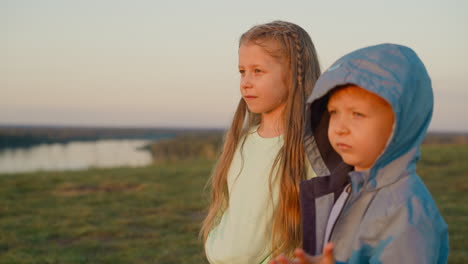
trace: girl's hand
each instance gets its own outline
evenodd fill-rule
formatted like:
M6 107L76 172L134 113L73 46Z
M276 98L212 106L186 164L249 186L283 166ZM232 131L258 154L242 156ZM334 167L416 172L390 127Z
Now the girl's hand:
M311 256L306 253L301 249L297 248L294 253L295 257L294 259L287 259L284 255L280 255L275 259L270 261L270 264L336 264L333 255L333 243L329 243L324 247L323 255L317 256Z

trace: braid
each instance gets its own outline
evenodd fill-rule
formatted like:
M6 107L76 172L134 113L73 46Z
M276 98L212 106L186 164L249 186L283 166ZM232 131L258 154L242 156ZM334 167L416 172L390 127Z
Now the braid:
M299 36L301 34L300 29L296 25L288 23L284 23L283 21L276 21L265 27L264 31L262 33L264 38L268 33L272 39L282 40L284 45L284 49L285 53L289 55L290 63L291 76L294 76L294 71L297 77L296 82L292 81L293 88L292 86L293 91L297 88L304 93L304 96L306 96L306 91L304 91L304 75L303 54L304 48L301 40Z
M296 61L297 81L297 85L300 91L304 90L303 89L303 73L302 54L303 48L299 40L297 33L294 33L290 35L293 37L295 43L296 53Z

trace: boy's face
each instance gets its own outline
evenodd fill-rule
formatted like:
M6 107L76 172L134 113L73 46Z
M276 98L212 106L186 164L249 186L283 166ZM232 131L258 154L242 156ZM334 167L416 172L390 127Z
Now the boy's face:
M356 171L362 171L371 168L374 163L385 147L388 139L392 132L394 120L394 114L389 103L380 97L357 86L350 85L333 92L329 100L327 108L330 115L328 134L329 139L332 146L342 158L344 162L354 167Z

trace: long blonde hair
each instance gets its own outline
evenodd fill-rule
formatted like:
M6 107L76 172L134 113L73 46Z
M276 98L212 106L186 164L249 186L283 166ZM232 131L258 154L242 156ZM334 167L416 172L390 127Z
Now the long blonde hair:
M255 44L261 46L273 57L286 65L286 83L290 92L283 113L284 143L277 156L273 167L278 166L278 172L280 188L278 205L274 212L272 226L272 255L282 252L289 254L297 247L301 246L301 226L299 196L299 182L306 178L306 169L303 139L305 102L320 74L320 68L315 48L309 35L304 29L292 23L281 21L275 21L266 24L256 25L242 35L239 42L239 46L243 44ZM237 147L246 133L254 126L260 124L262 116L249 111L245 102L241 98L236 111L231 126L225 136L225 143L221 154L215 166L209 181L211 188L211 201L206 218L204 219L200 233L205 243L209 233L218 223L223 211L229 206L229 197L227 181L228 172ZM267 49L273 42L280 49ZM270 194L272 189L271 183L274 176L270 173Z

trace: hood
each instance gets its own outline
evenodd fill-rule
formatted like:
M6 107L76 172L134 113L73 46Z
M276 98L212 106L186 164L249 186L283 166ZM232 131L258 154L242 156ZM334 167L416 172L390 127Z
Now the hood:
M331 147L327 134L329 117L326 108L330 91L336 87L349 84L354 84L378 95L387 101L392 107L395 117L394 128L384 151L377 159L372 168L361 175L356 172L351 173L351 178L353 182L353 174L365 181L373 180L381 170L393 163L392 174L396 174L395 167L401 168L402 172L415 169L416 162L419 157L419 147L423 140L430 122L433 110L433 95L430 78L423 63L412 49L404 46L392 44L381 44L360 49L346 55L338 60L320 76L307 102L306 121L306 136L313 136L323 157L334 157L336 163L337 154ZM372 184L374 188L393 180L386 177L384 182ZM309 160L316 160L317 156L311 157L314 153L308 152Z

